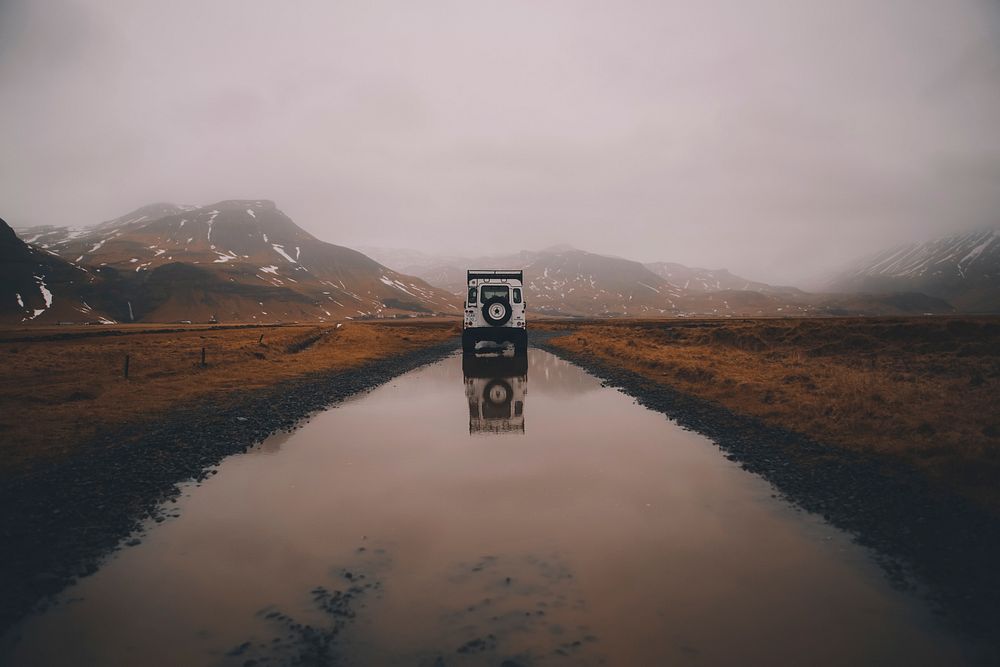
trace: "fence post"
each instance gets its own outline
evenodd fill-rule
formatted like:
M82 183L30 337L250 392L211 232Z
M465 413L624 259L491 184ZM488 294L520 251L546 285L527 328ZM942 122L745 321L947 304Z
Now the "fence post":
M124 370L123 374L125 379L128 379L129 373L129 365L130 357L127 353L124 360Z
M263 335L265 334L261 333L258 341L258 345L261 345L262 343Z
M201 367L206 367L206 351L205 347L201 347Z

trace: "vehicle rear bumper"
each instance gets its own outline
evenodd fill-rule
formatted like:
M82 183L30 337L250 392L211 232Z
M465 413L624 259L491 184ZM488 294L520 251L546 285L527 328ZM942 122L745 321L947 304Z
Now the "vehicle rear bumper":
M496 343L511 343L517 346L523 347L527 342L527 332L524 328L518 327L476 327L463 329L463 342L466 346L485 341Z

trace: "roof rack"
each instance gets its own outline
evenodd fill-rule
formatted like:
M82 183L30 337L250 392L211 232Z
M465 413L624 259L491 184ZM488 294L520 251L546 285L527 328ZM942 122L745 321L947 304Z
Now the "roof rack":
M467 270L467 281L495 279L502 280L518 280L523 282L523 270L514 271L510 270Z

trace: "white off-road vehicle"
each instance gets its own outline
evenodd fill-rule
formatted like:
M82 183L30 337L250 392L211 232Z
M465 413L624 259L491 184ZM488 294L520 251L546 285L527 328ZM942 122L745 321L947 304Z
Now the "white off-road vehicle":
M523 281L523 270L467 270L467 297L465 302L463 336L463 349L466 354L487 348L512 344L518 353L526 351L527 343Z

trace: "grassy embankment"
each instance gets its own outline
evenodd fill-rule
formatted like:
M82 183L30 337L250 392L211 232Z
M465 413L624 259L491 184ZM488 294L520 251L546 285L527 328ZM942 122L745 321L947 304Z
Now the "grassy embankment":
M1000 318L951 317L947 318L811 319L779 319L684 321L548 322L535 327L567 333L551 341L557 347L629 370L692 395L714 401L739 414L750 416L838 447L893 457L919 469L933 480L1000 513Z
M240 390L262 387L316 372L346 370L376 359L433 345L455 336L460 331L454 321L386 322L317 325L313 324L231 328L206 326L142 325L28 328L16 327L0 330L0 359L3 365L0 386L0 473L21 470L71 454L100 431L125 423L154 419L178 405L199 401L211 401ZM123 378L125 355L129 355L129 378ZM205 347L206 367L201 366L201 349Z

